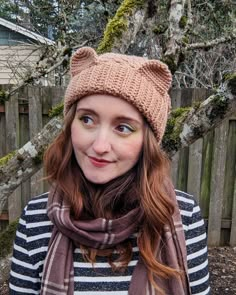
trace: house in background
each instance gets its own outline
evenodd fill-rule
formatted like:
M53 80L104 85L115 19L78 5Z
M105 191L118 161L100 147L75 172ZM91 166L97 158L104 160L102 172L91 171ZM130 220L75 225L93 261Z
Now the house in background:
M42 50L43 46L47 45L51 45L55 44L55 42L38 34L31 31L30 30L15 24L0 17L0 84L16 84L20 82L23 77L32 71L40 57ZM55 84L52 77L51 77L41 79L40 84L46 86Z

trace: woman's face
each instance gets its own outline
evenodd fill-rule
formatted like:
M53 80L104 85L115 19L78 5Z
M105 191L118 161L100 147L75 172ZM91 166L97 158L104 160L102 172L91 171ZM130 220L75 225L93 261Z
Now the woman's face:
M131 104L120 98L111 95L96 94L85 97L78 102L74 119L71 126L71 135L73 148L76 159L86 178L93 183L103 184L123 174L132 168L136 163L142 150L144 129L144 122L141 115Z

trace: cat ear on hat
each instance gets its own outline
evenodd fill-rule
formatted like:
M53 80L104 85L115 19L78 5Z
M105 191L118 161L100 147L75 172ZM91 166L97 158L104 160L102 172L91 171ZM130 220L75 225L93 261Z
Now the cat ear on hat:
M98 56L96 52L93 48L89 47L83 47L79 49L72 55L72 56L70 64L70 72L72 77L73 77L85 69L96 63Z
M172 80L172 76L170 70L169 70L167 65L157 60L147 60L146 62L142 64L138 70L141 74L143 74L146 78L147 79L152 82L157 90L162 94L166 94L166 93L169 89L171 85Z

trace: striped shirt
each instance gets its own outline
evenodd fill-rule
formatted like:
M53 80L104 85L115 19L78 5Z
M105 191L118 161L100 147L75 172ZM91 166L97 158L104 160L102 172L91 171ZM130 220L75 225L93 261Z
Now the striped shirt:
M48 248L48 244L51 234L53 225L48 218L46 210L48 195L46 193L30 201L24 210L19 222L18 228L15 241L10 276L10 295L35 294L40 294L40 290L43 267ZM88 262L84 261L80 248L76 248L74 252L74 295L93 295L97 294L106 295L127 295L132 274L139 257L136 235L131 236L132 250L133 248L132 257L125 272L113 272L105 257L97 257L96 262L93 266ZM188 272L192 294L203 295L210 294L207 251L205 226L201 214L200 209L192 196L180 191L176 190L177 199L181 215L186 239L187 253ZM114 258L116 258L117 253L114 253Z

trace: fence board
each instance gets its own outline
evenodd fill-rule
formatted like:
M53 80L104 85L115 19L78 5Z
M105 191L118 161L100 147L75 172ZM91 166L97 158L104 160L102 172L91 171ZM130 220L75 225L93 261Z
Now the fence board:
M215 129L215 138L213 154L213 159L212 172L211 183L210 204L209 213L208 232L209 244L212 246L220 246L221 230L222 209L223 195L225 166L226 154L226 148L228 125L228 121L224 121L221 126Z
M181 89L171 89L170 92L171 101L172 109L179 108L181 105L181 97L182 93Z
M231 155L230 157L226 157L225 174L224 188L224 192L223 197L224 195L223 203L222 218L227 219L231 219L232 217L233 196L234 194L234 182L231 180L235 178L236 168L236 121L232 121L230 120L229 122L229 126L227 140L227 148L226 153L227 155Z
M177 189L184 191L188 190L187 189L188 171L188 165L189 153L189 149L190 148L186 147L182 149L181 149L179 153L178 171L177 182Z
M172 157L171 162L171 175L172 181L174 185L174 187L177 187L178 170L179 156L179 152L178 152Z
M226 157L225 173L224 178L224 185L223 202L222 215L222 219L229 220L229 222L232 218L233 213L232 209L233 207L234 187L234 183L233 179L235 179L236 169L236 121L229 120L229 126L227 140L227 146L226 155L231 155L230 157ZM221 244L227 244L230 239L230 228L226 229L222 229L221 238Z
M9 101L5 102L5 109L6 123L6 153L8 153L18 148L19 144L19 124L18 101L18 94L16 94L10 98ZM11 195L8 200L8 205L9 221L12 221L18 218L21 213L21 187L18 187Z
M41 130L43 126L42 115L42 93L41 88L28 87L29 109L29 124L30 138L32 138ZM44 192L43 182L42 181L43 175L43 171L41 168L35 175L31 177L31 197L36 196Z
M199 202L201 207L202 213L203 218L208 218L209 214L210 191L211 187L211 175L212 167L213 151L214 135L214 131L210 131L203 139L202 162L201 183L201 187L200 198Z
M28 113L29 115L28 102L28 93L27 88L24 88L19 91L19 99L18 104L19 102L19 129L20 127L19 134L19 146L23 146L26 142L28 142L30 138L29 133L29 118ZM22 211L30 198L30 178L23 183L21 185L21 209Z
M5 113L4 115L5 111L5 107L1 105L0 106L0 131L1 137L5 139L6 137L6 128ZM0 157L4 156L6 153L6 142L7 141L3 140L1 141L0 142Z
M200 198L201 183L201 179L202 159L202 155L203 141L201 137L199 140L198 140L189 147L189 161L188 170L187 189L188 193L192 194L196 198L198 202Z
M233 200L232 213L233 211L232 218L231 228L230 239L230 246L236 246L236 177L235 175L234 182L234 189Z

